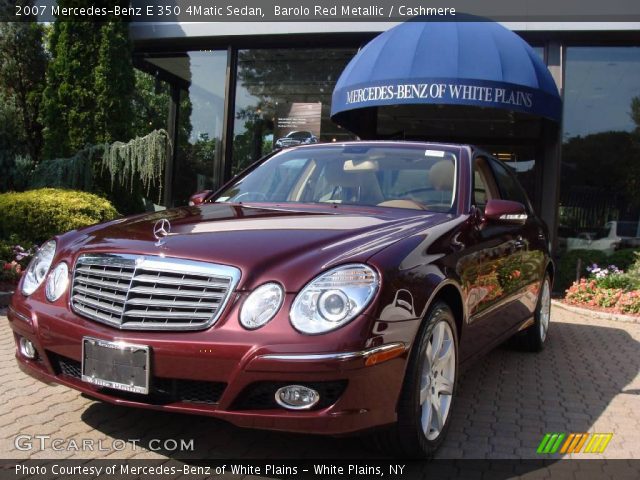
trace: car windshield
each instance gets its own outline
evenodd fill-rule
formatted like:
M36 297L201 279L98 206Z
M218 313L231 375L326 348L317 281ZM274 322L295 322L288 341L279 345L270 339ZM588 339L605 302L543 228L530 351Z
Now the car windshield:
M318 203L392 207L449 212L454 207L457 158L453 151L414 146L327 145L285 151L275 155L235 182L211 201L233 203Z

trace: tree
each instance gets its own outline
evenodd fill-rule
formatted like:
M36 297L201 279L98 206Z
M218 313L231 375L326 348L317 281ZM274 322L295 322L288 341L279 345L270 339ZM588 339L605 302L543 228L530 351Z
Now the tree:
M103 25L101 29L100 47L97 65L95 71L96 110L96 140L101 143L128 140L132 134L132 100L135 87L135 77L131 59L131 47L128 35L128 23L118 20Z
M87 145L105 141L118 140L127 141L131 132L131 99L134 86L134 78L127 24L116 18L106 18L103 24L70 19L55 22L50 38L50 48L53 58L47 71L47 82L43 97L42 118L44 129L44 156L49 158L70 156ZM86 2L79 0L59 0L57 4L61 7L86 6ZM95 7L113 7L114 3L102 0L92 2ZM128 2L120 0L115 3L124 7Z
M14 189L13 179L15 164L15 158L19 153L18 146L15 140L19 135L19 125L14 120L18 114L17 109L13 101L7 98L0 91L0 192Z
M634 97L631 102L631 110L630 115L636 126L636 133L640 134L640 97Z
M0 23L0 88L7 99L12 102L16 110L16 117L12 120L17 123L17 137L12 140L21 144L20 153L28 154L36 163L40 158L42 146L42 126L39 120L42 92L44 88L44 77L48 60L44 48L43 41L44 27L34 22L15 23Z
M96 64L96 54L100 29L99 25L87 22L66 21L62 22L56 21L50 40L50 46L53 57L48 69L42 105L44 132L44 158L69 157L87 145L95 143L96 139L94 119L95 111L94 73ZM59 6L68 6L61 1Z
M563 145L562 156L562 183L564 201L568 202L572 194L582 193L581 198L591 206L602 207L604 203L617 206L624 218L637 218L637 211L640 206L640 197L638 193L640 185L640 150L635 134L624 131L611 131L569 138ZM611 218L601 218L597 222L602 225Z
M155 79L152 75L140 70L135 70L135 81L136 85L132 100L133 108L133 115L132 119L134 136L143 136L154 129L167 129L167 120L170 101L170 97L167 85L159 80L157 84Z

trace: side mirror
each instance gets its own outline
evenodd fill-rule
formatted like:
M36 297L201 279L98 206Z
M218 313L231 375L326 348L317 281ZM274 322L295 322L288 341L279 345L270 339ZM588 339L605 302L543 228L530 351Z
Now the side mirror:
M491 222L505 224L524 224L528 217L525 206L518 202L507 200L492 199L486 203L484 217L487 222Z
M197 192L190 197L188 205L191 206L201 205L212 192L211 190L204 190Z

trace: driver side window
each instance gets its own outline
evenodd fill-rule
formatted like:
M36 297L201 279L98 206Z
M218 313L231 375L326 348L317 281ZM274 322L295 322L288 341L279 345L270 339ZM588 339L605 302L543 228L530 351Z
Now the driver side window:
M490 169L487 159L483 157L475 157L473 164L474 173L473 178L473 198L472 202L483 214L487 203L489 200L499 198L498 190Z

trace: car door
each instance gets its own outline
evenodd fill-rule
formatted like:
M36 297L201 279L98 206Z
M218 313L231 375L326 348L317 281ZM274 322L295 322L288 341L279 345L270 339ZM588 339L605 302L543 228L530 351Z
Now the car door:
M524 190L517 180L515 174L507 166L491 157L488 160L494 174L502 199L519 202L524 205L527 213L527 220L523 225L519 225L517 237L519 244L520 267L517 274L512 280L513 284L511 288L514 292L517 303L514 307L514 322L518 323L532 317L537 304L538 294L546 265L547 239L548 235L543 223L536 215Z
M487 156L477 155L473 160L472 207L475 217L475 226L472 236L472 242L467 245L466 253L463 263L461 278L466 295L470 344L464 346L467 354L471 355L477 351L494 344L519 321L518 292L520 285L519 279L522 260L521 253L525 244L520 226L516 225L492 223L484 221L484 208L490 199L502 199L502 194Z

